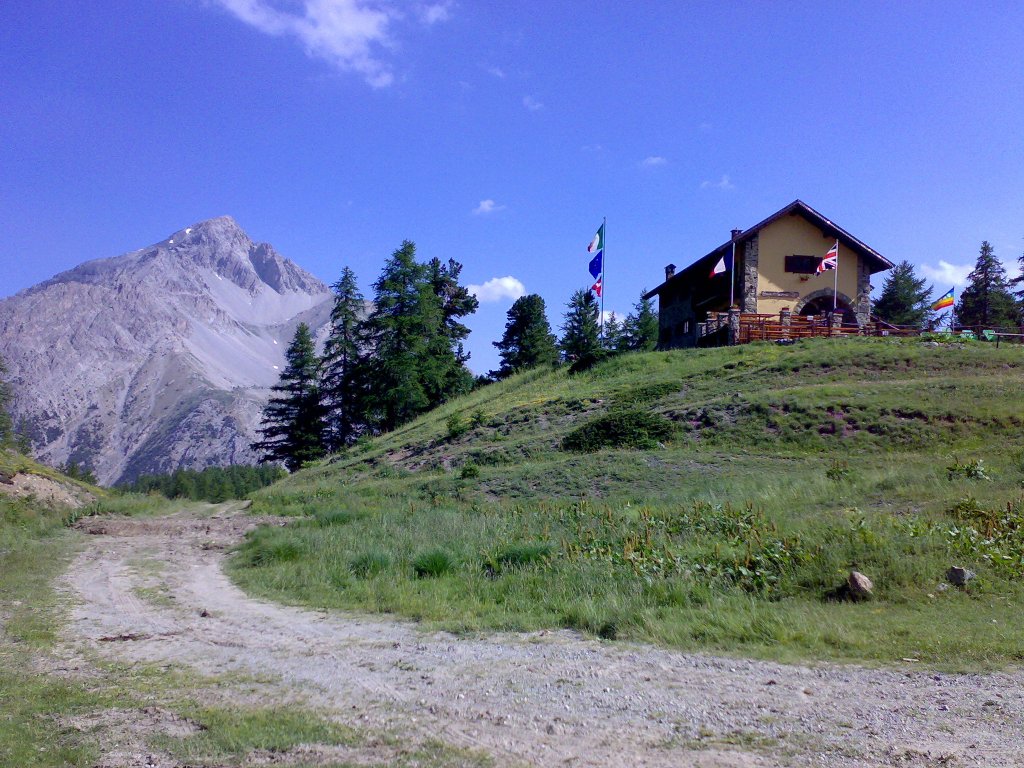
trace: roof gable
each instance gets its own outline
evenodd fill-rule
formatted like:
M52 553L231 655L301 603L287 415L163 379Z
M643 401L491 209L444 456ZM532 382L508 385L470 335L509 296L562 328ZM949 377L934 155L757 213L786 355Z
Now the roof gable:
M644 295L645 299L658 295L666 285L711 268L734 243L739 244L746 242L759 232L774 222L788 215L799 215L820 229L824 235L837 239L847 248L855 252L868 263L871 273L887 270L893 266L892 262L801 200L797 199L753 226L743 231L733 240L727 241L694 262Z

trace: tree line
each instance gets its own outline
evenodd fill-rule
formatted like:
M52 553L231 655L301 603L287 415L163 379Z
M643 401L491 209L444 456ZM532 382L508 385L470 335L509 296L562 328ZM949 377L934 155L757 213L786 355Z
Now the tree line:
M418 262L414 243L406 240L386 261L375 283L370 304L359 290L355 273L346 267L332 289L334 297L327 337L320 356L308 324L300 324L287 350L285 366L263 412L258 441L252 445L264 462L281 462L290 470L351 445L360 436L390 431L449 400L482 385L537 366L567 363L576 371L588 367L607 355L630 350L653 350L657 340L658 320L650 301L641 298L624 320L610 316L602 334L597 302L590 291L578 290L570 298L560 340L552 333L543 298L534 293L517 299L509 310L502 339L494 343L502 364L486 376L474 377L466 364L470 357L463 347L470 330L462 321L478 309L478 301L460 281L462 266L456 260Z
M954 304L952 322L962 327L1017 328L1024 324L1024 253L1018 259L1023 274L1009 280L1005 268L996 256L990 242L983 241L973 269L968 276L968 284ZM927 328L942 324L946 316L937 314L932 308L934 288L926 285L926 280L917 276L914 266L907 261L901 261L887 274L880 296L873 303L873 315L891 324Z
M131 482L118 485L119 489L129 492L144 493L157 492L169 498L186 498L198 501L208 501L217 503L232 499L241 499L254 491L272 484L283 477L286 473L279 466L267 465L258 467L233 465L226 467L209 467L203 470L177 470L169 474L159 475L144 475Z

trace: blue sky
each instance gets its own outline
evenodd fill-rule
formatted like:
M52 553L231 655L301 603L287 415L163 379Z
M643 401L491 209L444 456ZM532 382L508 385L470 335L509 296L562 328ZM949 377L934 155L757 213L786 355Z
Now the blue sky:
M223 214L329 283L351 265L368 295L384 259L405 239L416 241L421 258L456 258L467 283L485 287L469 346L475 371L497 367L493 347L517 290L542 294L556 328L571 291L589 286L586 247L603 216L608 218L607 309L627 312L642 288L659 284L667 262L684 265L798 197L894 261L908 259L935 283L936 296L964 277L986 238L1012 273L1024 248L1024 5L1019 3L871 2L547 2L495 3L344 0L4 0L0 12L0 296L8 295L81 262L142 247L196 221Z

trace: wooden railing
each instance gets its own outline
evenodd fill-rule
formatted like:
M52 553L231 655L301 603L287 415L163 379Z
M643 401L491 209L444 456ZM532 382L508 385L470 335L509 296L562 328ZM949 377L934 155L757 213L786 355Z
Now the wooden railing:
M869 336L883 337L912 337L933 334L937 337L954 336L958 338L1002 342L1024 343L1024 328L958 328L952 331L927 331L915 326L899 326L874 318L864 326L840 323L839 318L826 315L808 316L794 315L785 310L777 314L738 313L734 315L733 327L730 331L730 312L712 313L707 320L697 325L697 344L703 346L714 346L732 343L744 344L756 341L779 341L821 337Z

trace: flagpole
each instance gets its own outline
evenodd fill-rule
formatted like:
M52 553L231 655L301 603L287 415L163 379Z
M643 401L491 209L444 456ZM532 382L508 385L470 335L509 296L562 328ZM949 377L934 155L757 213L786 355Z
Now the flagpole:
M603 235L601 245L603 250L601 280L600 331L602 341L604 341L604 298L606 291L606 286L607 240L606 217L603 217L602 224L602 230Z
M833 313L834 315L837 308L837 300L838 292L837 288L838 284L838 276L839 252L838 248L839 244L837 238L835 242L836 252L836 258L834 280L834 300Z

